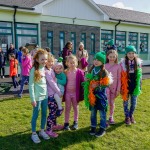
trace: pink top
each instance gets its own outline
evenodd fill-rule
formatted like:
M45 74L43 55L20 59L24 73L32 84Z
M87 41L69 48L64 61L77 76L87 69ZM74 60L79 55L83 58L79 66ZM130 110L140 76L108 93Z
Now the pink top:
M114 64L112 65L108 63L106 65L105 63L105 68L110 74L110 71L113 77L113 82L110 86L109 88L113 94L116 94L118 90L118 92L120 92L121 84L121 66L118 64Z
M23 56L22 59L22 75L25 76L29 76L30 71L32 66L31 55L25 55L27 56Z
M75 71L67 71L67 75L66 73L67 77L67 82L66 91L69 92L75 92L76 90L76 74L77 70L73 70Z
M60 90L57 85L54 71L51 69L50 70L46 70L46 74L45 72L47 84L48 96L51 96L55 94L56 93L60 96L62 96Z

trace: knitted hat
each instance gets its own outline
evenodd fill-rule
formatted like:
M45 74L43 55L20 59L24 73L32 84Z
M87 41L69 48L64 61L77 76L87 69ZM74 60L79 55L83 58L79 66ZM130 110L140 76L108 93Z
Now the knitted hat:
M106 53L103 51L99 51L101 52L96 53L94 57L94 59L96 59L100 61L104 64L105 64L106 60Z
M63 58L61 57L57 58L59 59L55 59L55 62L53 66L53 69L58 66L62 66L63 68L62 60L63 62Z
M114 45L114 39L110 39L112 40L108 41L107 45L111 45L110 46Z
M125 50L126 54L130 52L132 52L136 53L136 48L133 46L130 45L126 47Z

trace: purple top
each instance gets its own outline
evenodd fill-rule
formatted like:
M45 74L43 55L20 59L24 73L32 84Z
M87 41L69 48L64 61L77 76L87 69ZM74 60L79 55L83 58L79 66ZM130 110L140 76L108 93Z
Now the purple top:
M62 56L64 61L66 58L66 56L68 56L72 54L72 50L68 49L65 47L64 46L63 51Z

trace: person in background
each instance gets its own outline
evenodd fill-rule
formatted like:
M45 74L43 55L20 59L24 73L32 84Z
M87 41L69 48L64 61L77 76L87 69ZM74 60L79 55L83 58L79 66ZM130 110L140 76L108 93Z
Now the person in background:
M15 59L19 58L18 57L18 54L17 49L15 49L13 44L11 43L10 42L10 47L7 52L7 60L9 60L9 54L11 53L15 55Z
M52 50L48 47L45 48L45 49L48 53L52 54L51 51Z
M6 57L5 53L3 53L1 46L0 49L0 74L1 78L5 78L5 67ZM1 73L1 71L2 71L2 72Z
M20 68L20 83L22 79L22 50L23 46L21 46L20 48L19 46L18 56L18 60Z
M66 63L67 56L68 56L72 54L72 42L68 41L63 49L62 53L63 61L64 69L66 69L67 68Z
M30 51L31 59L32 57L32 63L33 61L34 57L39 48L39 46L37 44L34 49Z
M108 51L114 49L112 50L117 50L117 47L115 46L114 39L110 39L112 40L108 41L106 51L105 49L106 55Z

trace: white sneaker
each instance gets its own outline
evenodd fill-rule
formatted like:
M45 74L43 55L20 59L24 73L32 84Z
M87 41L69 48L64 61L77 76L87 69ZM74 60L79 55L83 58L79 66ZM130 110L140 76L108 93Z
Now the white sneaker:
M10 91L15 92L19 90L16 88L14 88Z
M34 134L31 135L31 139L32 139L34 143L40 143L41 141L38 136L37 134L38 133Z
M2 78L5 78L3 75Z
M20 90L20 86L21 85L17 86L17 89Z
M50 137L44 132L46 131L40 131L39 134L39 136L46 140L50 139Z

